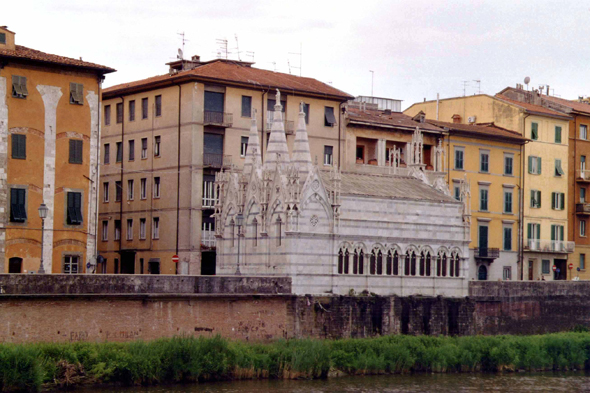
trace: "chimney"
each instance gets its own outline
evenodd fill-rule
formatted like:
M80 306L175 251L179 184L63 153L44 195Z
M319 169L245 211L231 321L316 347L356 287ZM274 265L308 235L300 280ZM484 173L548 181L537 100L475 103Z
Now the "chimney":
M457 114L452 115L453 123L458 124L462 123L461 122L461 116Z
M546 95L549 96L550 94L550 87L548 84L546 87Z

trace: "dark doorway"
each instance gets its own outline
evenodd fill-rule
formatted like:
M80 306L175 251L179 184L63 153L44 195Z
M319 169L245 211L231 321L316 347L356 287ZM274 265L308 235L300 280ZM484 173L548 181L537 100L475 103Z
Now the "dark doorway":
M533 260L529 260L528 267L528 280L531 281L533 280L534 265L534 261Z
M557 280L567 280L568 269L567 268L567 260L563 259L555 259L554 261L554 265L556 266L559 271L559 273L555 272L554 275L555 273L554 279Z
M121 263L120 270L121 274L135 274L135 257L136 253L132 251L122 251L121 254Z
M15 257L9 259L9 273L13 274L14 273L22 273L22 258Z
M216 275L216 251L203 251L201 254L201 275Z
M488 227L486 226L479 226L479 248L480 256L487 256L488 246Z
M159 259L150 259L150 261L148 263L148 274L160 274L160 263Z
M480 266L478 269L478 280L487 280L487 267L484 265L480 265Z

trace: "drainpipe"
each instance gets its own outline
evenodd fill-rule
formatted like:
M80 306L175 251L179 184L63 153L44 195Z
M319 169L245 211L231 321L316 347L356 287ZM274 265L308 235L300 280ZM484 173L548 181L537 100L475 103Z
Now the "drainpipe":
M99 214L98 203L99 205L100 179L100 159L101 137L101 123L102 119L101 112L101 105L102 101L101 96L102 83L104 80L104 75L101 75L99 79L97 84L98 96L97 110L98 122L96 155L97 159L96 164L96 176L95 211L95 245L94 254L96 258L98 263L98 244ZM95 274L97 274L98 265L96 264Z
M119 258L120 256L119 265L119 273L122 266L122 254L123 222L123 206L124 202L123 187L124 160L124 127L125 121L124 106L124 97L120 96L121 101L122 105L122 120L121 124L122 130L121 137L122 135L121 144L121 151L122 155L121 160L120 177L121 189L120 212L120 227L119 250ZM117 191L115 186L116 193ZM117 154L117 150L115 153Z
M524 196L525 188L525 164L526 160L525 153L525 145L529 142L525 142L525 143L521 145L521 163L520 176L519 183L521 183L520 188L520 202L519 217L520 221L519 226L519 259L521 267L521 281L525 280L524 279L524 270L525 266L524 261L524 207L525 194ZM523 118L523 131L522 133L523 137L526 137L526 118L531 115L526 114Z
M175 255L178 255L179 251L179 220L180 212L179 208L180 198L180 179L181 149L181 86L182 85L178 84L178 114L178 139L177 162L177 188L176 227L176 249ZM178 274L178 263L176 263L176 274Z
M268 90L262 92L261 101L261 123L262 121L261 129L262 129L260 141L260 150L262 164L264 161L264 148L266 144L264 139L265 133L265 117L264 102L264 98L268 91Z
M342 120L344 116L342 114L342 105L346 104L342 101L339 105L339 113L338 134L338 168L340 171L341 167L341 126Z

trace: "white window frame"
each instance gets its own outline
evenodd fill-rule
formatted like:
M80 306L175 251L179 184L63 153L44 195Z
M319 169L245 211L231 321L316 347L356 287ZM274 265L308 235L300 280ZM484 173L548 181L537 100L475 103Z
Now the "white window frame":
M240 157L245 157L247 153L247 149L249 140L249 137L245 136L241 136L240 149ZM245 144L244 142L244 138L246 139Z
M81 273L80 269L81 265L80 261L81 257L78 255L65 255L64 257L63 270L63 274L77 274ZM72 267L75 263L76 267L76 272L74 273L72 271ZM66 266L69 265L69 271L66 272Z
M147 199L147 178L144 178L140 179L140 198L143 200Z
M480 186L479 189L479 211L485 212L489 212L490 210L490 197L489 186ZM486 209L482 209L482 191L486 191Z
M503 205L502 209L504 214L514 214L514 194L512 189L508 188L504 188L503 193L503 199L502 203ZM506 194L510 194L511 196L510 206L511 210L509 211L506 210Z
M145 240L146 238L146 219L144 218L140 218L139 238L141 240Z
M131 240L133 240L133 219L127 219L126 234L126 239L130 241Z
M107 220L103 220L102 223L102 241L108 241L108 229L109 223Z
M579 138L583 140L587 140L588 138L588 126L586 125L581 124L579 127Z
M128 179L128 183L127 190L128 191L127 200L130 201L134 200L134 180L132 179Z
M579 231L580 234L578 235L581 237L586 237L586 220L580 220Z
M465 170L465 148L461 146L455 146L454 149L453 165L455 170ZM457 167L457 152L461 152L462 160L461 158L462 165L461 169Z
M153 217L152 224L152 239L159 239L159 225L160 227L159 217Z
M325 145L324 148L324 165L327 166L332 166L333 164L333 146L329 145ZM326 151L326 147L328 147L332 148L332 152L331 154L327 154Z
M514 176L514 154L512 153L504 153L503 172L504 175L509 176ZM508 158L510 158L512 162L511 165L511 173L506 173L506 162Z
M491 166L490 157L490 151L488 150L480 150L480 155L479 172L482 173L490 173L490 164ZM483 157L486 156L487 158L487 170L484 171L482 168L483 164Z
M214 207L217 201L217 197L216 193L215 182L213 181L204 181L203 184L203 193L202 206L205 207Z
M109 202L110 186L110 182L103 182L103 202L107 203Z
M161 177L154 177L153 196L155 198L160 198L161 179Z

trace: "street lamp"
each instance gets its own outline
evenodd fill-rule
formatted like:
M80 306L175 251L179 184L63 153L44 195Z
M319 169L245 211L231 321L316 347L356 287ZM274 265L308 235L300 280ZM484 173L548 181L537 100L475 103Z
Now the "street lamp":
M41 247L41 253L40 266L38 272L39 274L43 274L45 273L43 263L43 259L44 227L44 221L47 216L48 210L47 206L43 203L38 208L39 215L42 221L42 226Z
M237 264L236 275L240 275L241 274L240 269L240 236L241 228L243 224L244 216L240 213L238 213L235 218L235 222L237 227L238 247L237 260Z

